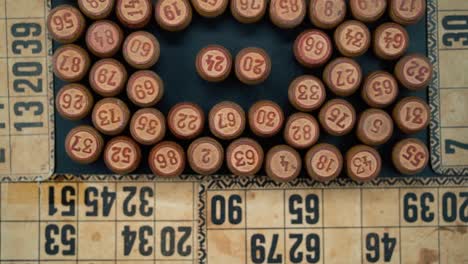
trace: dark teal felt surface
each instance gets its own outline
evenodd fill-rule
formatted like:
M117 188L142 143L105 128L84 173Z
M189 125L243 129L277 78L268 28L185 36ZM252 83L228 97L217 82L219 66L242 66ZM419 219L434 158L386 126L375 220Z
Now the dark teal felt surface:
M179 102L188 101L198 103L207 113L214 104L224 100L230 100L239 103L246 111L255 102L262 99L270 99L281 105L287 115L296 111L288 104L287 91L290 82L296 77L303 74L310 74L321 76L322 68L315 70L306 69L297 63L292 53L292 45L297 35L304 30L313 27L307 17L299 28L291 30L283 30L275 27L266 16L258 23L248 25L239 23L233 18L228 9L224 15L215 19L204 18L195 13L191 24L185 31L174 33L166 32L158 28L154 20L144 29L153 33L161 43L161 59L152 69L160 75L165 84L165 94L163 100L156 107L166 114L171 106ZM234 55L243 48L251 46L261 47L268 52L272 60L272 73L268 80L258 86L247 86L240 83L233 74L224 82L215 84L204 81L196 74L194 61L198 51L208 44L219 44L224 46ZM56 173L89 174L104 174L111 173L105 166L102 160L92 165L84 166L75 163L68 158L64 149L64 139L71 128L81 124L91 124L90 118L76 122L65 120L56 113ZM417 24L407 27L411 40L409 51L426 54L426 24L424 19ZM397 140L405 137L397 128L391 141L378 149L384 161L382 175L384 177L399 176L391 164L391 148ZM380 61L370 51L357 59L366 74L375 70L385 70L393 72L394 62ZM352 146L359 143L353 133L343 137L334 137L322 134L319 142L330 142L338 146L343 153ZM285 143L281 135L268 139L258 139L266 152L271 146ZM357 92L348 99L356 108L358 113L367 108ZM135 173L150 173L146 159L149 148L143 148L143 158L141 168ZM400 97L414 95L427 98L427 91L411 92L401 88ZM53 6L65 3L75 5L75 0L53 0ZM54 84L56 93L65 83L56 78ZM378 24L389 20L387 15L377 23L370 24L369 29L374 30ZM428 142L428 131L414 135ZM428 168L418 176L427 176L434 175L433 171ZM224 174L229 173L224 165L220 173ZM336 97L328 91L327 100ZM204 135L210 135L207 123ZM188 146L188 141L178 141L184 146ZM248 129L243 136L252 136ZM332 57L340 55L336 50ZM137 109L129 103L130 107L133 111ZM128 102L123 93L120 97ZM128 67L129 74L135 71ZM79 43L84 47L84 42L80 39ZM175 139L169 134L168 139ZM185 173L192 173L188 168ZM54 49L59 46L55 42ZM230 142L222 142L225 146ZM314 112L314 117L319 113ZM126 29L126 33L132 32ZM118 57L123 61L119 53ZM304 171L302 177L306 177Z

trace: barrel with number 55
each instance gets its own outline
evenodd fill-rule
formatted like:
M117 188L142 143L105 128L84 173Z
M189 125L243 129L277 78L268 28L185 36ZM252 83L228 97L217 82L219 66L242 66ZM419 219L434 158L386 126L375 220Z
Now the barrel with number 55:
M392 160L395 167L401 174L411 175L419 173L424 170L427 165L429 158L429 153L427 147L421 140L413 138L409 138L411 139L406 139L399 142L394 146L392 153Z
M150 107L156 104L160 101L163 96L164 92L164 84L162 80L159 75L152 71L146 70L138 71L131 75L127 83L127 95L130 100L136 105L142 107Z

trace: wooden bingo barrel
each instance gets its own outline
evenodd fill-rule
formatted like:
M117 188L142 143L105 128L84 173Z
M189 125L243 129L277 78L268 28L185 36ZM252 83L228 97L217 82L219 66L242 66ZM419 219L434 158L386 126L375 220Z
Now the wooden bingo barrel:
M357 62L352 59L342 57L334 60L329 63L325 68L323 72L323 79L325 83L331 91L337 95L342 96L347 96L351 95L356 92L360 85L362 81L362 71L360 66Z
M380 58L386 60L393 60L399 58L405 54L409 46L410 39L406 29L398 24L394 23L386 23L381 25L375 30L373 44L374 42L374 53Z
M94 127L102 133L106 135L116 135L121 133L126 127L129 121L130 117L130 113L128 108L124 102L119 99L115 98L106 98L97 102L93 109L92 116L92 120Z
M301 157L297 151L289 146L285 145L279 145L270 149L267 154L265 160L265 168L267 175L271 178L276 181L285 182L291 181L298 177L302 168L302 164Z
M80 9L83 13L85 15L89 18L95 20L103 19L108 17L110 15L114 8L115 2L115 0L78 0L78 5Z
M165 177L175 177L179 176L183 173L185 166L186 162L185 153L182 147L176 143L171 141L163 141L152 148L148 158L148 162L150 167L152 171L156 176Z
M367 145L374 146L381 145L385 143L392 137L393 131L393 121L390 115L388 115L385 111L378 109L368 109L363 112L360 115L357 127L357 136L360 141Z
M309 8L309 16L311 21L316 27L324 29L330 29L334 28L340 24L345 18L346 14L346 4L344 0L311 0Z
M308 175L313 179L321 182L325 182L330 181L334 179L339 176L342 170L343 166L343 158L340 150L331 144L321 143L311 148L307 153L305 159L305 165L307 169Z
M314 68L319 67L327 63L331 56L333 52L333 47L330 39L327 34L319 30L313 29L302 32L296 39L294 43L293 49L296 60L302 65L309 68Z
M72 44L68 44L58 48L55 52L52 59L53 71L56 76L62 80L69 82L76 82L82 80L88 72L90 65L90 58L87 52L82 48L76 45Z
M255 141L251 139L247 138L241 138L232 142L228 147L226 153L226 159L227 165L229 169L234 175L241 176L254 176L261 168L263 164L264 154L262 147Z
M396 77L402 85L410 90L420 90L426 88L432 80L433 72L433 67L428 58L425 56L418 54L411 54L401 58L395 67L395 75Z
M166 30L171 31L180 31L186 28L190 23L192 19L192 9L189 1L185 0L160 0L156 2L155 11L155 16L156 20L160 27Z
M266 12L267 7L268 3L266 0L231 0L231 4L230 6L232 14L236 20L242 23L253 23L258 21L262 19Z
M116 0L116 14L119 21L125 26L132 29L141 28L147 25L151 19L152 11L153 10L151 0Z
M209 112L209 125L211 133L217 137L221 139L228 140L234 139L240 136L244 131L246 124L246 120L245 113L241 106L233 102L225 101L215 105Z
M151 145L155 144L160 141L164 138L166 132L166 128L165 117L160 111L153 108L144 108L137 111L132 117L130 124L130 132L133 138L139 143L145 145Z
M404 0L389 0L390 4L390 9L389 13L392 20L400 24L404 25L408 25L416 23L425 15L426 5L426 0L410 0L412 1Z
M261 83L265 81L269 76L271 72L271 61L268 55L265 50L259 48L249 47L250 48L245 48L238 53L235 60L235 71L236 75L240 81L244 83L249 85L253 85Z
M175 104L171 109L167 117L168 126L173 135L180 139L192 139L200 135L203 131L205 122L205 118L203 110L197 104L186 102Z
M310 147L316 143L320 135L320 129L319 125L317 121L312 115L304 113L296 113L288 117L283 134L284 132L284 138L288 145L298 149L305 149Z
M197 173L201 175L211 175L217 172L221 167L223 163L224 159L224 150L221 144L214 139L209 137L203 137L197 139L191 143L188 149L187 153L187 157L190 167Z
M229 1L230 0L192 0L191 2L196 11L202 16L204 17L211 18L217 17L224 13L228 5Z
M297 110L305 112L309 112L318 109L324 102L326 98L326 91L324 85L320 79L314 76L310 75L303 75L293 80L289 87L288 91L288 95L289 101Z
M269 12L272 23L281 28L287 29L296 27L300 25L303 21L307 11L307 6L305 0L272 0L270 4Z
M148 107L153 106L159 102L163 96L164 92L164 84L161 78L157 74L152 71L142 70L143 71L138 71L131 75L127 83L127 95L130 100L136 105L142 107Z
M89 75L89 82L91 87L94 91L102 96L107 97L115 96L121 93L125 86L127 79L127 72L124 65L118 61L114 59L102 59L104 60L97 61L91 68Z
M68 156L74 161L83 164L89 164L95 162L99 158L104 147L104 141L102 137L99 132L95 129L89 126L79 126L72 129L67 135L65 141L65 149Z
M106 165L109 169L115 173L120 174L127 174L132 172L136 170L140 164L141 156L141 151L139 145L134 141L130 138L125 136L120 136L112 139L108 142L105 148L104 153L104 161Z
M380 155L374 148L368 146L362 145L358 145L353 147L346 153L346 157L347 175L352 179L358 182L365 182L370 181L374 179L379 176L381 169L382 163Z
M93 23L88 29L86 35L86 43L89 51L95 55L102 58L108 58L113 56L120 50L124 37L122 29L115 23L109 20L100 20Z
M232 58L230 52L225 48L219 45L208 45L199 52L196 58L196 64L195 62L196 69L201 78L207 81L212 82L219 82L224 80L228 77L231 72L232 68Z
M349 20L339 25L334 34L334 38L336 46L342 55L348 57L355 57L363 55L369 48L371 43L371 35L369 30L366 25L361 22L354 20Z
M396 124L401 131L407 134L411 134L419 132L427 128L430 120L430 111L429 107L425 101L417 97L407 97L399 101L393 110L393 118Z
M350 0L349 3L351 12L355 19L368 23L377 21L385 13L387 6L387 0Z
M395 167L399 172L403 174L410 175L416 174L422 172L427 165L429 160L429 152L426 145L420 140L413 138L409 138L411 139L406 139L399 142L394 146L392 153L392 160Z
M356 122L356 113L353 106L345 100L341 99L332 99L325 104L320 111L319 115L319 119L320 123L326 132L332 135L337 136L341 136L350 133L354 126Z
M59 114L63 117L70 120L79 120L84 118L90 113L93 106L94 99L91 93L87 88L80 84L68 84L60 89L56 96L56 108Z
M279 105L271 101L267 100L263 100L257 102L253 105L251 107L248 114L248 118L251 131L258 136L263 137L269 137L273 136L278 133L281 129L283 125L284 121L284 116L283 111Z
M396 80L393 75L387 72L381 71L377 71L369 74L365 79L362 88L361 96L363 99L369 106L377 108L383 108L388 106L393 103L396 99L399 93L398 84Z
M84 31L86 27L86 23L84 18L80 11L74 7L69 5L59 5L50 11L47 21L47 25L48 31L52 38L57 41L63 43L71 43L75 41L80 38Z
M160 54L160 46L159 42L154 35L148 32L144 31L139 31L129 34L125 40L122 48L122 52L125 60L128 64L137 69L147 69L151 67L159 60Z

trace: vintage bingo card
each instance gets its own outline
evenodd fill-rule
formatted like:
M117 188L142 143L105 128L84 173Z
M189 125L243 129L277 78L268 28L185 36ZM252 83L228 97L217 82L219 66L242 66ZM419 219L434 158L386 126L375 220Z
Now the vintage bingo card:
M191 180L167 182L153 181L97 181L89 180L80 182L71 181L32 183L1 183L0 226L0 258L2 263L96 263L194 263L197 256L197 217L196 212L198 192L198 183Z
M461 0L428 1L428 50L431 61L434 65L435 77L429 91L432 112L431 121L431 142L432 166L435 171L448 175L468 174L468 112L466 108L468 97L468 79L466 75L468 52L468 2Z
M9 178L13 180L24 179L39 179L47 177L52 173L54 165L53 159L54 141L51 139L54 127L52 117L53 113L51 80L53 75L49 69L51 43L47 37L46 20L49 7L47 1L15 0L0 0L0 7L0 143L0 178Z
M321 184L315 181L297 180L287 184L276 183L266 178L234 178L210 182L201 198L200 218L205 224L200 232L200 249L205 258L203 263L402 263L466 263L468 256L466 252L466 244L468 240L468 195L467 178L427 178L410 180L380 179L362 187L350 181L343 179L326 184Z

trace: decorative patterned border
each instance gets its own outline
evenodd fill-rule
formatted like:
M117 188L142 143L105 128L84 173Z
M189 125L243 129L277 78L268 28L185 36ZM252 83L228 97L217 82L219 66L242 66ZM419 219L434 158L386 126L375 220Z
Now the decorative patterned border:
M441 174L445 172L441 164L440 119L440 109L439 76L438 44L438 21L437 10L438 6L437 1L428 1L427 6L427 35L428 55L430 60L434 67L434 77L430 86L429 87L429 103L431 111L430 132L431 158L432 169Z
M358 183L348 178L338 178L333 181L324 183L306 178L297 179L291 182L285 183L276 182L265 176L261 177L241 177L232 176L228 177L220 177L207 182L207 190L243 189L262 189L266 188L271 189L298 188L323 189L324 188L364 188L387 187L436 187L445 186L449 187L462 186L468 186L468 176L458 177L395 177L389 178L381 177L367 183Z
M206 185L202 183L198 186L200 186L198 196L198 228L197 232L198 240L197 239L198 247L198 262L201 264L206 263L207 252L206 251L206 240L207 240L205 227L206 229L206 218L204 213L206 205L206 202L204 198L205 192L207 189ZM209 181L212 182L214 181Z

